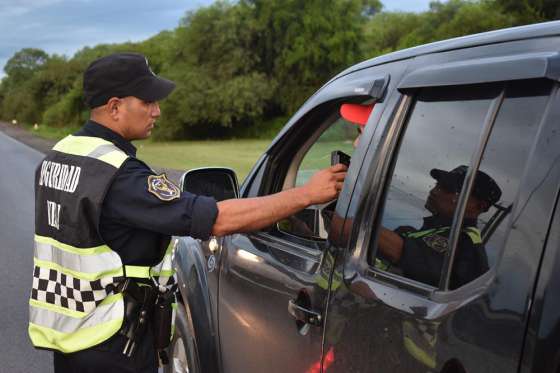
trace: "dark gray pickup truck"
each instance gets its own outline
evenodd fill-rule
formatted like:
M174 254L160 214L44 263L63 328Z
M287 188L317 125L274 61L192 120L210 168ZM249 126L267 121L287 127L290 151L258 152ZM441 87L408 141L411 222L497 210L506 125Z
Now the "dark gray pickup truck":
M352 156L348 174L338 200L328 205L313 206L262 231L218 237L203 242L187 237L176 237L175 263L180 291L171 372L325 372L558 373L560 369L560 214L558 199L560 184L560 21L469 36L412 48L362 62L340 73L316 92L292 117L258 161L239 189L234 172L220 168L191 170L182 177L182 189L213 196L218 200L266 195L304 183L313 172L331 164L331 152L339 150ZM357 105L368 110L367 122L359 127L341 113L342 105ZM386 234L398 242L396 254L387 250ZM364 129L358 142L358 128Z

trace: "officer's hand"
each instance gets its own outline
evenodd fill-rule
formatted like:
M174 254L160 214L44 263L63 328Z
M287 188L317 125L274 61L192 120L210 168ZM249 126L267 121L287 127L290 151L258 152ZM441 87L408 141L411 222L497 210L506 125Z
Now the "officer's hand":
M341 164L337 164L328 168L321 170L314 174L306 184L302 186L309 199L310 204L322 204L336 199L343 186L344 180L346 176L347 166Z

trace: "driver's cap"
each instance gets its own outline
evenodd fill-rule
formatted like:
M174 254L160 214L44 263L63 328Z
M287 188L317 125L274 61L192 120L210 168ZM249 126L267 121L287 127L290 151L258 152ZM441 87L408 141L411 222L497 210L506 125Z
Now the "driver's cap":
M353 123L361 126L365 126L375 104L366 105L346 103L341 105L340 110L340 115L346 120Z

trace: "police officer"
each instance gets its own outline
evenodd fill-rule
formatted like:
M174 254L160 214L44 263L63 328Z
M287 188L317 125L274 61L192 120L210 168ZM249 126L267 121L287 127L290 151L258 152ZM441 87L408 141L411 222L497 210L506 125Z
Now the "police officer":
M433 168L429 173L437 182L435 187L431 189L425 206L433 215L424 218L423 226L419 229L406 226L398 227L394 232L382 227L379 239L379 250L383 256L402 270L404 276L434 286L438 286L445 255L449 247L449 235L459 194L462 188L468 167L463 165L448 171ZM477 226L477 219L480 214L487 211L489 207L498 202L501 196L501 189L491 177L482 171L477 171L473 188L467 202L464 218L450 281L450 288L455 289L477 278L488 270L487 257L483 246L480 232Z
M212 198L182 192L163 175L157 175L143 162L136 157L136 150L130 140L148 138L160 113L158 102L170 94L175 83L154 75L143 55L131 53L118 53L101 58L90 64L84 74L84 92L86 103L91 109L90 120L76 133L58 142L39 165L36 172L36 226L33 283L30 300L29 335L34 346L53 350L55 372L157 372L157 360L154 348L154 332L150 326L154 289L160 289L162 294L173 288L170 235L188 235L200 239L263 228L312 204L324 203L336 198L343 184L346 168L340 164L318 172L305 185L264 197L217 202Z

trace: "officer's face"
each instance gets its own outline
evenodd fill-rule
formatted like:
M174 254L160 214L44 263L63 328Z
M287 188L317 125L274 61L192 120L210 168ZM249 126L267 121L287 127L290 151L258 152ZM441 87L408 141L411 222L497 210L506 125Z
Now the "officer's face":
M458 198L458 194L447 190L438 183L430 191L425 206L431 213L435 215L439 215L445 217L453 217Z
M147 138L150 136L156 120L161 114L158 102L148 102L132 96L122 98L123 104L122 118L123 123L126 128L126 138L130 140L143 139Z

